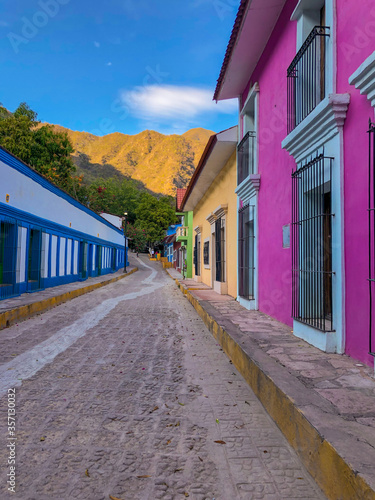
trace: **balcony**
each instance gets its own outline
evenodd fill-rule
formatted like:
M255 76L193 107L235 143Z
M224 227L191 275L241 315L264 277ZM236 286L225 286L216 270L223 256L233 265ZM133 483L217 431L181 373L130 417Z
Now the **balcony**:
M251 174L255 174L255 143L256 133L249 130L238 145L237 148L237 185L239 185Z
M288 122L287 124L288 134L306 118L325 97L326 38L330 36L329 32L330 28L323 26L315 26L309 35L293 60L287 71L288 85Z
M176 240L177 242L181 242L183 243L187 241L188 237L188 227L184 226L177 228L176 235Z

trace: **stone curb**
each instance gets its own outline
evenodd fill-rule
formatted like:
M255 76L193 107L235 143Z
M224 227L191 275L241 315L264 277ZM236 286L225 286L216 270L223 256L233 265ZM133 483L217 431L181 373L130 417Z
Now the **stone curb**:
M252 353L252 357L246 352L242 348L223 327L219 325L204 307L179 280L172 277L166 269L167 274L171 277L196 310L209 330L246 381L299 456L305 467L328 498L332 500L375 500L375 492L362 476L348 463L342 458L334 446L327 440L304 414L294 401L280 386L267 371L272 372L272 368L263 362L259 364L257 353ZM236 328L233 324L227 326ZM261 365L266 366L264 370Z
M137 266L129 272L111 279L102 282L96 283L51 297L26 305L20 306L16 308L8 310L0 314L0 330L6 328L19 321L22 321L36 315L46 311L56 306L109 284L116 282L138 271Z

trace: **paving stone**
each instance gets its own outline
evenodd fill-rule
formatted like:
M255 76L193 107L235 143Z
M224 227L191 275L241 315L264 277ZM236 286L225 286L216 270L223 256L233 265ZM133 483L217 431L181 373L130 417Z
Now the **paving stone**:
M111 495L122 500L172 500L189 497L194 500L277 499L291 498L320 499L324 497L255 396L225 355L194 310L156 263L149 263L144 257L136 262L141 269L136 274L45 313L42 322L36 317L8 329L3 356L15 359L79 320L83 329L72 343L57 353L53 360L41 364L34 374L22 382L16 380L17 434L17 494L7 494L4 472L0 477L0 498L21 500L68 499L105 500ZM117 302L96 324L84 321L99 309L104 301L113 299ZM0 460L6 460L6 428L4 424L1 428ZM0 427L5 421L6 397L2 397L0 407ZM141 282L151 275L152 279L145 285ZM132 293L141 294L132 299Z

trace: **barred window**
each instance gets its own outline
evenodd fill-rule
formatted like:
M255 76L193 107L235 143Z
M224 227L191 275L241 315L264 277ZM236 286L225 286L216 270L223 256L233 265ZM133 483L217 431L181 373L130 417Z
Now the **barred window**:
M201 258L200 257L201 250L200 245L201 247L200 236L196 234L195 238L194 257L195 270L195 274L196 276L200 276Z
M220 218L215 221L215 247L216 269L216 282L225 282L225 220L222 218Z
M332 276L332 220L331 197L331 183L333 159L320 155L308 163L297 169L292 175L292 294L292 316L297 320L310 326L323 331L333 331Z
M255 265L254 253L255 249L254 215L255 208L253 205L248 204L239 210L239 227L238 250L238 265L239 287L239 296L249 300L254 299Z
M207 266L209 265L209 241L205 241L204 244L203 252L204 260L204 265Z

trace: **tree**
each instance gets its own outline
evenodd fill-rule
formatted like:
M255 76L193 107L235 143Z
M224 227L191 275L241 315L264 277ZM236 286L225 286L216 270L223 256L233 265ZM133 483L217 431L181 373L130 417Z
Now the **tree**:
M130 248L135 250L136 252L140 252L144 250L149 240L149 236L146 230L140 227L137 227L131 224L127 224L127 235L129 238L129 244Z
M170 225L176 222L176 218L175 211L171 202L172 197L161 197L159 200L148 193L143 193L136 211L137 223L140 227L146 231L148 235L150 246L161 241L165 235L165 231L168 227Z
M58 186L64 189L70 194L78 199L84 199L83 193L80 193L82 179L73 175L76 169L71 158L73 147L66 133L55 132L52 126L48 125L39 127L40 123L37 119L37 114L23 101L13 113L8 112L4 107L0 107L0 144L23 161L45 176L49 180Z
M140 194L136 182L130 179L125 179L121 182L115 179L99 179L91 184L88 189L89 193L89 207L98 212L105 212L122 217L125 211L128 213L128 221L132 224L135 222L136 218L135 212L139 202Z

